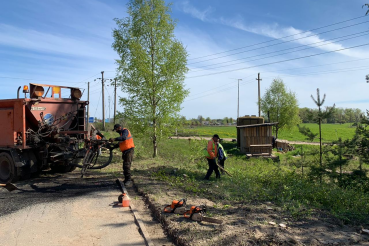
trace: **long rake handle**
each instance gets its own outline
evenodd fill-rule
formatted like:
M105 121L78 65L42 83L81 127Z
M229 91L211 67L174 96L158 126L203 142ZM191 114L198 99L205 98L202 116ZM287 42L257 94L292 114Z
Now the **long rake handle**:
M217 166L227 174L231 177L233 176L216 162Z

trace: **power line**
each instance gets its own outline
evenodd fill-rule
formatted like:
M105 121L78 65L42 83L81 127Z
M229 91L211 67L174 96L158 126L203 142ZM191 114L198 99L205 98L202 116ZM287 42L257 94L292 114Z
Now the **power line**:
M95 116L96 118L96 114L99 103L101 96L101 94L100 94L97 104L95 112Z
M269 71L269 72L273 72L277 71L275 72L285 71L296 70L308 68L319 67L333 65L345 63L352 62L367 60L369 59L369 58L365 58L361 59L358 59L346 61L333 63L329 63L317 65L304 67L288 69L276 70Z
M212 95L222 92L227 91L234 88L234 87L238 85L234 85L224 88L223 89L216 92L210 93L207 94L199 97L189 99L184 101L185 102L186 102L198 99ZM251 80L247 80L250 82L248 83L242 83L241 81L241 86L248 84L254 81L252 78ZM246 80L245 82L247 82Z
M366 22L363 22L347 26L331 30L319 33L304 37L294 39L280 42L278 43L260 47L244 51L231 54L214 58L196 62L192 63L189 64L189 65L213 60L230 56L243 53L260 49L267 48L278 45L291 42L294 41L307 38L310 37L316 36L321 34L328 33L334 31L343 29L354 26L362 24L369 22L369 21L364 21Z
M230 50L217 53L204 56L190 59L188 60L194 60L203 58L216 55L225 53L250 47L262 44L267 43L286 38L291 37L305 33L315 31L324 28L340 24L354 20L366 17L367 16L360 16L351 19L335 23L331 24L325 26L312 29L298 33L282 37L278 39L273 39L246 46Z
M334 40L339 41L343 41L359 37L364 36L369 34L369 30L357 33L343 36L329 40L326 40L308 44L306 45L301 45L294 47L276 51L271 52L263 54L256 55L238 59L209 65L198 67L199 69L194 71L192 71L192 73L202 71L204 70L200 68L209 67L216 65L221 64L237 61L249 59L250 58L264 56L270 54L277 53L288 50L292 50L293 51L275 55L260 58L252 60L250 60L247 62L255 61L259 60L273 57L292 53L305 50L312 49L326 45L331 44L335 44L332 42L328 42ZM215 69L230 66L241 64L244 62L240 62L238 63L234 63L227 65L215 67L210 68ZM357 36L339 40L335 40L342 38L352 36L356 34ZM322 43L324 44L313 46L309 46L315 44L319 44L317 43ZM293 49L296 49L300 47L307 47L302 49L296 50ZM363 34L361 35L357 35L358 34Z
M311 75L328 74L332 73L349 72L355 71L366 70L369 68L368 66L363 66L359 67L354 67L350 68L338 69L326 71L315 72L305 73L301 73L298 75L287 75L283 74L283 77L296 77L306 75ZM222 90L218 90L212 93L205 94L205 95L194 98L191 98L183 102L191 101L212 95L225 91L232 89L235 87L236 87L236 85L232 85L227 87L222 86L223 88ZM247 80L250 82L242 84L240 85L242 86L248 84L249 84L254 81L252 80ZM269 77L264 77L264 79L267 79L275 77L276 76L267 76ZM272 74L276 72L265 72L267 73L271 73ZM279 70L282 71L284 70Z
M320 53L294 58L267 63L248 67L230 70L224 71L208 74L201 75L189 77L187 77L187 79L201 77L209 76L214 75L231 72L243 70L252 68L265 66L275 64L282 63L290 61L302 59L312 57L321 55L326 54L337 52L350 49L356 48L369 45L369 43L365 43L367 44L358 45L340 49Z
M85 79L80 82L77 83L82 83L89 79L94 77L100 74L101 73L96 73L98 74L95 74Z
M91 92L90 93L90 94L101 93L101 90L96 90Z
M285 75L285 74L282 76L291 77L295 77L307 75L315 75L328 74L332 73L347 72L355 71L366 70L369 68L369 66L362 66L360 67L346 68L330 70L326 71L308 72L298 74L300 75L289 74ZM265 72L268 73L276 73L274 72Z
M194 94L191 94L191 96L194 96L200 94L206 93L210 91L216 90L218 88L224 88L224 85L220 85L222 86L215 87L206 91L202 92L198 92ZM252 76L254 76L254 74L251 74L245 77L241 78L242 80ZM235 79L231 78L229 79L237 80L239 79Z

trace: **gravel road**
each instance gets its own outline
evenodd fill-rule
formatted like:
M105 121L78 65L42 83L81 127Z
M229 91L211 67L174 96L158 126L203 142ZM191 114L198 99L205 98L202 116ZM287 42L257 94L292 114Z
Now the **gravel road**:
M103 175L94 175L81 179L78 170L67 174L57 174L47 173L38 178L16 183L20 191L8 192L4 189L0 189L0 245L25 245L29 246L38 245L145 245L145 241L140 234L138 227L135 223L133 215L129 208L123 208L117 204L117 198L120 192L113 179ZM155 232L154 239L162 245L172 245L161 230L160 224L154 223L142 201L136 197L136 200L132 199L135 204L143 213L143 219L149 223L149 232ZM135 195L133 189L129 191L131 198Z

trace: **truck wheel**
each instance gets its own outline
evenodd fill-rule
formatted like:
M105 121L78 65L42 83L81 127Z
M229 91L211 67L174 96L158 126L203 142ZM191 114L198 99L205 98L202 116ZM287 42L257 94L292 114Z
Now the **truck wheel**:
M6 184L16 180L17 176L15 171L16 171L12 157L7 153L3 152L1 153L0 154L0 183Z

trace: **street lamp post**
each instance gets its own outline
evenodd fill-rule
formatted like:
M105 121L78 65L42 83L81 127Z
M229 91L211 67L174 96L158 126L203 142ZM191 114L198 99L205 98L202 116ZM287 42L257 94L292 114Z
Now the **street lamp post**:
M239 81L242 81L242 79L238 79L238 99L237 112L237 120L239 117Z

